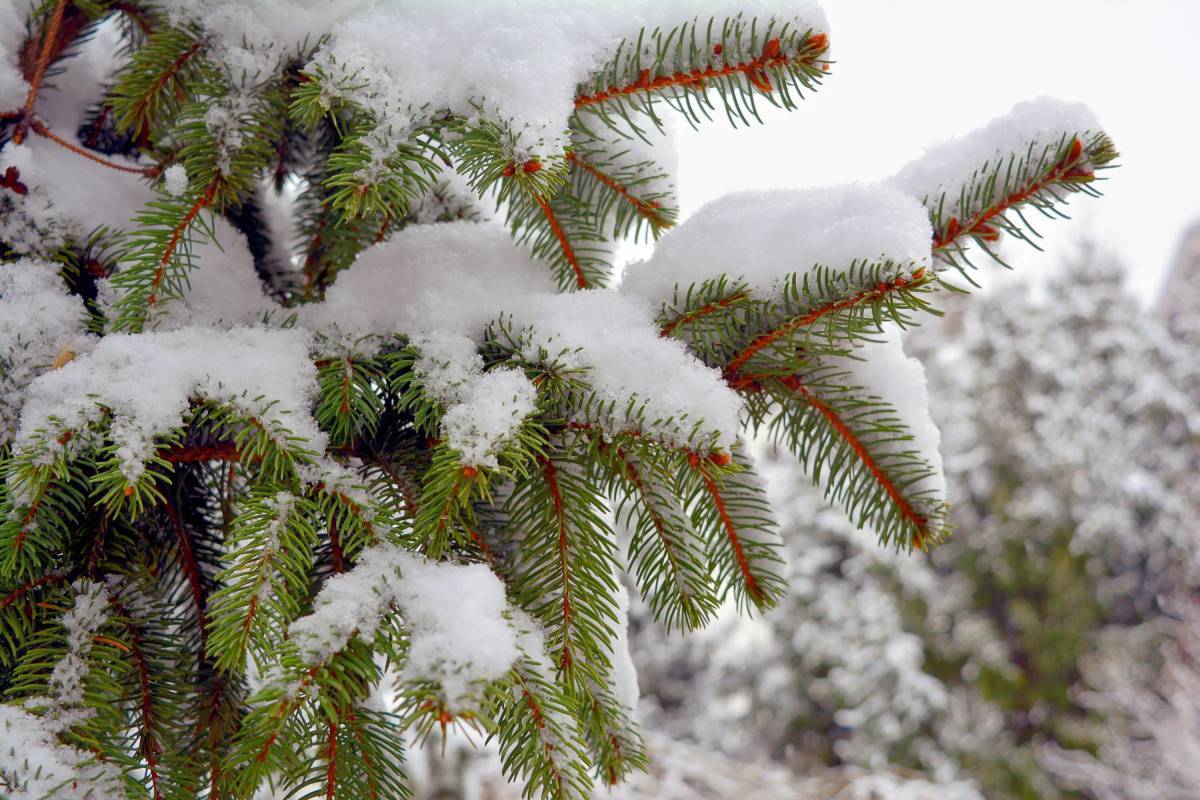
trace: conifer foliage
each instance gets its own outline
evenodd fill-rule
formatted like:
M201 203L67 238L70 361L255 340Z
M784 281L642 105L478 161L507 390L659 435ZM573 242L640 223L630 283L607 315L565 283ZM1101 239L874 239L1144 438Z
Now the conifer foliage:
M944 485L919 364L904 355L894 330L930 312L946 266L968 269L965 250L1009 234L1032 242L1029 214L1057 215L1070 192L1089 192L1116 152L1083 107L1036 101L875 185L725 197L678 227L663 130L668 117L751 125L765 104L791 110L823 84L831 63L826 20L814 0L589 4L566 9L462 0L431 6L89 0L0 1L0 634L0 791L14 797L249 798L266 786L286 797L406 797L403 739L454 725L496 740L507 775L534 797L576 798L643 765L619 576L625 569L658 618L675 629L700 628L726 599L749 611L769 609L785 591L777 528L741 436L765 427L860 524L897 549L928 548L944 534ZM616 279L613 254L620 240L661 238L652 257Z

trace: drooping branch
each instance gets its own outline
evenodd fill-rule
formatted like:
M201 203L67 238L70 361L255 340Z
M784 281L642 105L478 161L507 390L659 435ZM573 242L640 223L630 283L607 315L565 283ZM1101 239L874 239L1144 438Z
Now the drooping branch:
M573 618L571 599L572 587L569 560L569 542L567 521L561 492L558 482L556 470L552 459L543 457L538 458L543 468L543 474L552 498L554 515L558 530L558 562L561 584L562 650L559 659L559 663L563 670L569 670L572 664L571 641L571 629Z
M619 196L636 210L636 212L658 229L664 229L672 227L674 221L664 218L660 212L661 204L655 201L647 201L638 197L628 188L573 151L567 154L568 161L586 172Z
M904 518L911 524L914 531L912 545L923 551L930 536L930 520L914 508L901 489L882 467L863 441L837 411L803 384L799 376L792 375L777 379L779 383L788 389L819 413L852 451L873 479L884 491Z
M185 234L202 210L208 207L212 203L217 187L213 182L207 187L205 191L192 205L181 220L174 228L159 261L158 265L150 284L150 290L147 297L147 305L152 307L157 303L159 290L166 276L167 267L179 246Z
M768 605L769 601L752 569L746 554L738 528L728 512L722 491L698 458L692 462L692 467L697 471L711 500L719 516L723 530L730 546L738 569L742 577L744 587L748 596L758 605Z

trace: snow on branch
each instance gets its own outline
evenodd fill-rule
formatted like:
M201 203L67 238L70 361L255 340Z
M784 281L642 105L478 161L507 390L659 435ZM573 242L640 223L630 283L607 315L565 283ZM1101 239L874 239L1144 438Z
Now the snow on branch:
M308 355L309 339L303 332L244 328L221 332L200 327L132 336L110 335L98 342L95 348L56 371L45 374L31 384L15 443L18 449L44 445L51 452L61 451L69 444L62 434L79 431L107 416L121 472L131 485L137 482L158 448L157 438L181 426L195 396L226 402L246 415L277 423L311 446L320 447L324 437L309 414L308 405L316 387L315 371Z
M401 677L413 681L430 680L440 684L451 706L465 703L488 683L504 676L518 658L517 635L509 621L503 585L485 565L459 565L431 561L383 542L362 552L354 569L326 580L310 614L291 623L287 634L306 663L314 666L325 662L356 636L367 641L373 638L382 618L394 607L400 611L403 626L411 638Z
M1118 154L1089 109L1081 104L1043 98L1018 104L1011 111L963 137L931 147L926 154L903 168L890 182L924 202L932 219L934 230L933 249L938 261L950 266L971 265L963 248L972 241L999 262L991 247L1004 232L1037 247L1035 240L1041 236L1024 213L1034 209L1047 219L1066 216L1059 207L1067 202L1067 194L1078 192L1093 195L1100 193L1092 184L1098 179L1097 171L1109 168Z
M819 62L827 48L825 16L814 0L798 0L786 8L759 0L698 5L690 0L663 2L628 0L613 4L498 4L456 0L431 8L379 8L350 15L334 27L332 37L314 58L310 71L320 82L327 106L335 98L349 101L368 111L391 140L402 140L425 119L441 110L471 118L479 113L508 125L515 134L510 160L519 163L565 150L569 118L577 107L603 107L611 96L628 99L657 90L685 91L695 98L710 86L758 92L790 108L798 88L810 89L821 74ZM629 112L604 111L627 118Z
M468 222L408 228L366 254L329 290L325 303L300 311L306 325L344 339L402 334L419 342L433 331L464 336L481 343L490 322L503 319L507 328L516 332L514 346L527 361L538 362L544 353L579 373L590 390L583 422L596 422L612 432L637 429L680 447L728 447L737 437L741 401L721 383L719 375L690 355L680 341L661 339L649 307L635 298L598 290L559 295L542 269L496 228ZM392 275L393 264L406 264L405 285L398 285Z

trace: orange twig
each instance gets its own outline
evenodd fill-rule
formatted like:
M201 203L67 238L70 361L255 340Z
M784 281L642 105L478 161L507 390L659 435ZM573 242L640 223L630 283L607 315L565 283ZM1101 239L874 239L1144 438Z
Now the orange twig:
M632 194L629 189L590 163L584 160L573 151L567 154L567 159L586 171L633 206L639 214L651 222L663 228L669 228L674 224L660 216L658 203L645 201Z
M29 127L36 133L83 157L107 167L120 171L150 177L156 177L160 171L157 166L143 167L135 167L112 161L84 148L78 146L60 137L52 131L40 120L34 119Z
M752 571L735 525L729 515L719 488L705 469L699 467L698 460L694 465L704 482L707 491L712 498L719 515L728 540L733 550L735 560L743 578L747 593L760 605L766 598Z
M624 86L612 86L592 94L579 95L575 101L575 108L601 103L616 97L658 90L675 86L697 89L702 89L707 81L736 74L745 74L748 80L761 91L770 93L773 89L765 70L783 66L794 58L810 63L828 48L826 34L820 33L809 39L803 55L789 56L782 53L780 39L776 38L766 42L761 55L751 61L718 67L698 68L688 72L679 71L651 79L649 69L643 69L637 81Z
M993 241L999 237L999 231L987 223L1012 207L1026 200L1061 179L1072 175L1087 176L1093 174L1084 170L1077 170L1074 166L1081 156L1083 148L1081 141L1076 137L1072 142L1066 155L1045 177L1032 183L1028 186L1003 198L995 205L985 210L974 218L962 224L956 217L951 217L941 234L935 236L933 246L934 251L945 248L962 235L973 235L986 240Z
M924 542L928 537L928 520L914 509L896 485L877 462L861 439L855 434L835 410L804 386L796 375L780 378L780 383L797 394L822 415L851 448L860 461L886 493L902 514L915 528L913 545L919 549L924 549Z
M588 287L588 283L572 247L562 227L548 202L540 196L535 195L535 199L546 218L561 247L565 258L575 274L577 287L583 289Z
M660 337L666 337L672 335L676 329L682 325L689 324L695 320L724 309L749 296L747 291L741 291L721 300L710 303L694 311L685 314L663 327L660 331Z
M211 203L215 193L216 187L215 183L209 185L205 192L192 206L181 221L175 228L164 252L160 260L151 284L151 290L147 301L148 305L153 306L158 302L158 291L166 275L166 268L179 245L185 232L201 211Z
M13 143L19 145L24 141L25 129L32 115L42 80L55 50L68 0L57 0L52 13L49 25L42 40L35 69L30 81L30 88L23 109L24 121L14 131L12 139Z
M564 670L569 669L572 659L570 649L570 630L572 622L571 589L571 580L568 559L569 541L564 506L555 468L553 461L548 458L542 458L544 474L551 494L559 530L559 564L562 583L563 648L559 663Z

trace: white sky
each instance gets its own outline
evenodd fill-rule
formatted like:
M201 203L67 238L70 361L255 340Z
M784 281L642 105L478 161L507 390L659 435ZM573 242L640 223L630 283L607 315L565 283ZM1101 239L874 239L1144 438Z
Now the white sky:
M1121 153L1120 168L1108 171L1102 199L1076 198L1068 212L1075 219L1039 225L1049 252L1044 255L1023 246L1005 250L1020 271L1050 269L1084 235L1090 234L1121 257L1141 298L1152 299L1173 256L1183 227L1200 215L1200 0L823 0L830 20L834 65L823 87L795 111L764 114L766 124L733 131L723 119L678 134L680 199L685 216L716 196L743 189L808 187L888 176L929 144L968 131L1025 99L1043 94L1089 104Z

